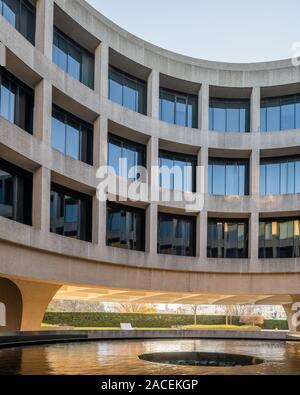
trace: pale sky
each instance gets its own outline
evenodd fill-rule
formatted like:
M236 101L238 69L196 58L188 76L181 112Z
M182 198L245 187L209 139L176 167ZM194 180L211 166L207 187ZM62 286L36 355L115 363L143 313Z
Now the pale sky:
M183 1L175 0L89 0L87 1L107 17L131 33L159 46L182 54L204 59L234 62L250 62L274 60L292 57L293 53L291 48L294 42L300 42L300 0L187 0Z

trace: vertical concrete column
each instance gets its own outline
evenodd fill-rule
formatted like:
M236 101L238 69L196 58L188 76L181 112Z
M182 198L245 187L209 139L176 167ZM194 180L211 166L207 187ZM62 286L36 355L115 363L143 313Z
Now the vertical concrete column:
M204 193L204 206L197 218L197 246L196 251L197 255L204 259L207 257L207 212L206 203L208 192L208 147L204 146L206 147L202 147L198 154L198 165L204 168L204 179L202 182L202 186L203 190L201 190L200 185L200 180L197 179L197 193Z
M253 132L259 132L260 130L260 87L253 87L252 90L250 101L250 131Z
M36 4L36 48L40 51L47 57L52 60L53 42L53 36L54 14L54 0L38 0Z
M50 197L51 175L51 170L43 166L36 170L33 176L33 206L32 223L35 228L48 232L50 228Z
M52 87L50 83L44 79L38 83L35 88L35 95L34 118L34 134L37 139L41 140L48 145L52 144L51 143L51 127L52 105Z
M101 42L95 51L95 91L103 97L108 98L108 85L109 63L109 48L107 44Z
M150 202L148 207L146 211L146 224L145 247L147 252L153 253L157 253L157 237L158 215L158 202L150 200L154 197L149 192L149 198ZM148 180L149 186L158 190L159 186L158 174L157 174L156 170L158 166L159 144L159 139L156 137L151 137L147 145L147 162ZM156 165L156 169L152 168Z
M256 196L254 195L259 195L260 191L260 149L256 148L252 150L250 158L250 176L249 183L250 181L249 190L250 194Z
M147 85L147 115L156 119L159 119L159 89L160 85L159 76L159 72L153 69L148 78Z
M96 120L94 124L94 151L93 155L94 161L94 166L96 170L101 166L107 165L108 156L108 119L100 115ZM106 202L99 202L96 193L93 197L93 225L92 238L94 243L101 244L103 247L106 243ZM97 183L99 180L96 180Z
M18 287L21 293L22 297L22 314L20 331L31 331L40 330L41 324L46 310L50 302L60 288L60 285L35 282L19 280L14 280L14 282Z
M249 247L249 253L248 255L250 259L258 259L259 245L259 216L258 212L253 212L250 217L249 220L249 244L248 249Z
M4 44L0 42L0 66L5 67L6 65L6 48Z
M208 130L209 126L209 86L207 83L203 83L199 91L198 102L198 128L202 130Z

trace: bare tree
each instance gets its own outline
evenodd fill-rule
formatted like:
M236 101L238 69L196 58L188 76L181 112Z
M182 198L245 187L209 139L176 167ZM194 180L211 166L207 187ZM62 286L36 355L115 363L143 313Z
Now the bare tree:
M135 304L125 303L121 304L121 303L117 305L114 310L117 312L122 313L156 313L157 310L155 306L150 304Z

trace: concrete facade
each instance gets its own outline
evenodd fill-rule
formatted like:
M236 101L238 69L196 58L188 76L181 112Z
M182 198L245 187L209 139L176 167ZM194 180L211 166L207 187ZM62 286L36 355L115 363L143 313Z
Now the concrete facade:
M287 259L258 259L258 227L259 215L300 215L300 195L259 196L259 157L300 153L300 130L271 133L260 133L260 97L300 92L300 68L293 66L291 60L251 64L231 64L194 59L167 51L145 42L116 26L82 0L37 0L36 46L32 45L4 19L0 17L1 64L5 64L8 70L35 90L35 119L33 136L0 117L0 157L33 172L33 227L27 226L0 217L0 275L12 281L19 287L22 297L22 315L19 323L8 329L37 329L47 304L55 295L67 298L86 298L110 301L186 303L229 303L291 304L300 292L300 260L295 258ZM159 147L198 155L198 163L207 168L209 155L244 157L250 158L250 196L209 196L206 177L204 210L194 213L197 217L197 257L182 257L157 254L157 211L185 212L182 204L175 202L157 204L149 201L138 202L146 211L146 252L121 250L106 246L106 206L96 199L96 169L107 161L107 134L111 131L147 145L147 166L157 163ZM49 232L50 188L51 181L93 196L93 243L66 238ZM63 155L51 147L51 120L52 102L94 125L94 167ZM207 215L249 218L249 258L238 260L206 258ZM95 89L91 90L64 72L52 62L53 24L95 55ZM250 133L221 133L208 130L209 95L211 90L225 92L230 97L249 97L251 105ZM161 83L199 95L199 129L190 129L159 121L159 87ZM125 71L147 80L147 116L141 115L108 100L108 66L112 61Z

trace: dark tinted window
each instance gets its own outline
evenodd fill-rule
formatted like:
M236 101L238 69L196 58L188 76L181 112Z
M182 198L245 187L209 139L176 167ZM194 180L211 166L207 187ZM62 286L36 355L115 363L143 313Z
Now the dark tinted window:
M160 119L163 121L187 127L194 128L198 128L198 97L193 95L186 94L160 88Z
M108 165L112 167L115 171L117 175L134 180L138 179L141 176L138 172L131 170L134 167L139 166L146 167L146 151L145 146L137 143L132 142L114 135L109 135L108 154ZM127 161L120 162L120 159L123 159Z
M190 256L195 256L196 248L196 218L192 217L162 213L158 213L158 253L171 255Z
M9 73L4 68L0 68L0 116L15 124L26 131L31 134L33 133L33 122L34 100L34 94L32 89L28 87Z
M29 41L34 45L35 43L36 13L36 10L28 1L24 0L0 0L0 12L3 17L12 25Z
M240 195L240 196L249 194L249 161L244 159L229 159L209 158L209 194L214 195Z
M109 74L109 99L125 107L142 114L147 114L147 86L146 82L134 77L115 68L110 65Z
M285 157L279 158L262 159L260 165L260 192L262 195L285 194L296 193L300 193L300 157Z
M300 218L290 218L272 219L266 218L260 220L259 237L259 258L285 258L300 257Z
M292 95L281 97L270 98L261 100L261 131L276 131L300 128L300 94L295 94L297 95Z
M58 150L64 154L92 165L93 161L93 126L75 117L56 106L53 106L52 119L52 147Z
M107 245L115 247L133 250L144 251L145 249L145 214L144 210L108 202L107 205Z
M249 132L250 124L250 107L249 100L222 99L216 98L210 98L209 119L209 129L213 131L234 132Z
M243 220L236 220L232 219L228 220L222 219L209 219L208 222L207 256L217 258L248 258L248 223Z
M7 218L29 225L32 223L32 174L23 170L5 161L0 159L0 215Z
M94 88L94 56L87 51L57 29L55 27L54 31L53 46L53 62L70 75L77 80L81 82L87 86L92 89Z
M160 151L159 155L160 177L160 186L163 188L188 192L196 192L196 174L197 158L187 155L180 154ZM165 171L173 168L175 170L171 172Z
M87 241L91 241L92 223L92 199L89 195L82 194L53 183L51 185L50 216L50 231L57 234Z

